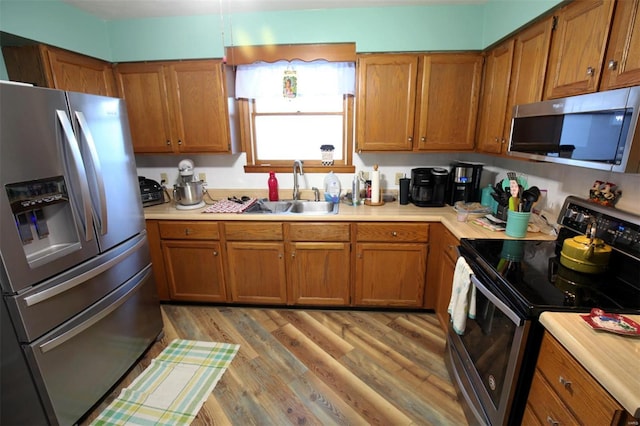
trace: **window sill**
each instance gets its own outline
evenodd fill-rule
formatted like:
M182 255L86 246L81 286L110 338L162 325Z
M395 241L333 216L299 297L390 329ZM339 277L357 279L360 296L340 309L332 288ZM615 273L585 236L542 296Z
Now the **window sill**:
M311 165L303 165L304 173L327 173L331 171L335 173L355 173L355 166L351 165L335 165L331 166ZM287 166L281 165L248 165L244 166L245 173L268 173L270 170L278 173L292 173L293 163L292 164Z

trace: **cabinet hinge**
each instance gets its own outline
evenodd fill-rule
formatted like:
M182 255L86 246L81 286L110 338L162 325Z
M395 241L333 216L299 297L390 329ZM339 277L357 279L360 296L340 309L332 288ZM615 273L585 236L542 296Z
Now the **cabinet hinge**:
M558 17L556 16L554 16L552 20L552 31L556 30L558 22Z

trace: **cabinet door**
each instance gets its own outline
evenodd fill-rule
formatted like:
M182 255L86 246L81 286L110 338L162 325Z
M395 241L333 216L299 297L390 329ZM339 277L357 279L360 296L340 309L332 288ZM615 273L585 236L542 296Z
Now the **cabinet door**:
M549 99L593 92L597 90L601 74L613 10L615 2L611 0L584 0L573 2L561 9L557 16L557 24L553 37L546 81L546 98Z
M351 268L350 249L350 243L334 242L297 242L287 244L287 268L289 295L289 300L291 304L336 306L349 304Z
M480 119L478 145L478 151L492 153L501 153L507 141L504 125L508 100L511 69L512 65L514 40L510 40L490 51L486 59L485 75L483 85L483 91L480 110Z
M356 263L355 304L361 306L382 306L415 307L422 306L425 279L426 275L427 249L427 244L405 243L358 243L356 247Z
M172 300L211 302L223 302L227 301L224 279L222 258L219 242L205 241L164 240L162 244L166 271Z
M234 241L227 242L228 278L232 302L270 304L286 304L287 300L284 249L283 242L244 242Z
M167 71L170 83L170 103L176 128L175 142L178 146L178 150L185 153L208 152L228 152L230 148L230 138L225 79L222 62L218 60L203 60L171 63Z
M546 69L551 42L551 37L553 26L553 17L548 17L517 34L515 38L512 69L510 78L509 97L504 126L506 139L509 139L513 109L515 105L537 102L543 100L543 93ZM502 144L502 153L508 149L507 144Z
M420 97L417 103L416 113L418 117L416 125L417 145L417 150L436 150L440 151L455 150L472 150L475 142L476 122L481 81L483 58L478 54L433 54L422 56L422 71L420 79Z
M416 95L416 83L418 63L418 56L409 54L380 54L360 56L358 60L358 84L356 104L356 151L411 151L413 144L413 137Z
M617 3L606 56L600 90L607 90L617 88L640 85L640 0L622 0Z
M110 63L86 56L63 50L49 47L47 49L48 58L51 69L54 87L58 89L107 96L116 96L115 83L112 67Z
M165 74L163 65L158 63L124 63L116 65L115 74L120 96L126 100L127 109L134 152L139 153L170 153L177 149L177 140L173 141L168 102Z

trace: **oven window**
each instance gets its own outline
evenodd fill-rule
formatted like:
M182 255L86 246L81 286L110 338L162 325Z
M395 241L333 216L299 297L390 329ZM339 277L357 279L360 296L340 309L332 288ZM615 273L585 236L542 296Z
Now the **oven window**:
M474 365L482 381L484 387L494 405L494 410L498 407L505 385L505 379L508 370L511 351L517 326L479 291L476 295L476 320L467 320L465 333L461 336L462 342Z

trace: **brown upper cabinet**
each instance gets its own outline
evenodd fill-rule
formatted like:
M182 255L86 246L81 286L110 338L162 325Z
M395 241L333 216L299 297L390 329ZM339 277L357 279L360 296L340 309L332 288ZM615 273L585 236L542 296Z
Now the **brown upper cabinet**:
M551 50L546 80L546 89L545 98L550 99L594 92L598 90L615 2L611 0L583 0L573 2L560 9L556 15L556 26L551 45Z
M30 83L37 86L107 96L117 96L111 63L51 46L41 45L13 46L6 46L2 49L9 80Z
M363 54L358 57L358 85L356 101L356 151L391 151L472 150L474 145L476 119L482 68L482 58L480 54Z
M511 39L491 50L487 55L482 97L480 111L478 146L479 151L495 153L500 153L507 140L504 128L504 122L506 114L512 62L514 41Z
M511 125L512 111L515 105L541 101L543 97L544 81L550 46L553 23L553 18L549 17L521 31L511 39L491 50L487 55L480 114L478 143L477 150L481 152L503 154L507 151Z
M233 153L239 150L236 120L235 104L229 89L234 87L229 82L231 71L219 60L195 60L191 61L127 63L118 64L115 68L115 75L120 96L126 99L134 150L137 153Z
M602 75L600 90L605 90L640 85L640 0L624 0L617 2Z

